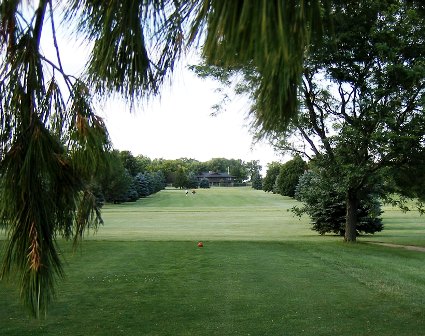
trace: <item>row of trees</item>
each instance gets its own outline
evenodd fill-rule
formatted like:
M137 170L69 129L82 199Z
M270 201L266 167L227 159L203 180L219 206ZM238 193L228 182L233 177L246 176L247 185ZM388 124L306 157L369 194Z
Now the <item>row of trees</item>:
M134 201L139 198L148 196L161 190L167 185L177 188L187 188L192 189L200 187L210 187L208 181L198 181L197 175L206 171L225 172L229 171L235 178L236 184L260 175L261 166L257 160L246 162L240 159L236 159L214 158L205 162L201 162L197 160L184 158L174 160L156 159L151 159L143 155L133 156L131 152L127 151L119 151L115 150L110 152L109 157L109 168L99 173L92 183L95 187L97 197L108 202L121 202ZM199 182L203 182L201 186Z
M101 173L94 179L94 183L96 194L98 198L107 202L120 203L122 202L135 201L140 198L149 196L165 188L166 182L164 174L160 171L153 172L143 169L142 163L137 170L132 168L131 154L128 152L111 151L109 155L109 165L107 169Z

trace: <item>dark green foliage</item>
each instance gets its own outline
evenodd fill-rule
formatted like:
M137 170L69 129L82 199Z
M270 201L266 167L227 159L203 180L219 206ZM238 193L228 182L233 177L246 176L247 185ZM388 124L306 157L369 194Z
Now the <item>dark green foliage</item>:
M151 173L145 173L145 177L147 182L147 186L149 191L149 195L155 193L155 187L154 178Z
M103 191L104 195L107 202L120 203L128 201L128 193L133 183L133 179L126 169L122 171L117 171L113 172L110 176L110 180L105 183Z
M175 175L175 179L173 185L175 188L179 188L181 189L186 187L187 183L187 176L185 171L183 167L179 167L176 172Z
M272 162L272 163L268 165L268 169L267 170L266 175L263 180L263 190L266 192L272 192L274 189L276 179L279 174L280 170L281 164L277 162Z
M137 169L136 168L137 173L141 173L149 171L151 166L152 166L152 160L148 157L143 155L139 155L134 159L136 159L136 163Z
M246 163L240 159L236 160L235 159L231 159L230 161L229 159L229 164L227 169L219 171L220 172L224 172L228 170L229 170L230 176L231 174L234 178L236 183L242 183L242 181L246 179L251 175L253 169L257 168L254 166L252 166L252 162Z
M165 188L165 181L162 172L147 172L145 173L140 173L136 175L135 180L136 189L139 197L146 197L159 191Z
M140 198L149 196L150 194L149 183L145 175L146 174L140 173L136 175L135 180L136 192L137 190L138 195Z
M258 190L262 190L263 185L262 180L263 180L260 174L258 173L254 173L251 178L252 188Z
M260 165L258 160L250 160L252 161L246 163L246 167L248 171L249 177L252 183L254 184L254 179L255 181L255 189L257 190L261 190L262 188L262 181L261 174L262 166Z
M135 176L140 172L139 169L139 165L137 159L133 156L131 152L127 151L120 151L119 154L120 158L125 169L129 172L131 176Z
M302 153L314 161L317 167L316 172L327 181L338 178L338 186L346 202L346 227L344 240L356 241L356 225L361 225L357 209L359 204L369 203L367 190L373 189L383 175L387 176L386 193L399 192L416 196L421 194L417 191L425 189L425 180L418 178L415 185L405 177L422 170L425 154L425 115L424 111L425 91L425 71L424 60L425 50L423 40L425 33L425 17L401 0L368 0L360 1L349 0L334 3L326 26L335 28L327 31L321 43L313 43L305 59L303 79L300 89L301 108L297 117L292 119L286 131L269 135L279 149Z
M164 175L162 171L158 171L150 173L153 179L153 189L155 193L160 191L164 189L166 186L166 180Z
M153 172L137 172L140 167L137 163L138 161L132 156L130 152L126 151L121 152L117 151L114 151L109 154L110 165L110 169L102 172L102 174L96 178L99 184L106 201L118 203L130 201L134 201L141 197L145 197L157 192L165 188L165 180L164 175L161 171ZM136 174L134 177L131 175L125 165L133 170Z
M231 166L231 160L224 158L214 158L206 162L207 168L208 171L219 172L227 172L228 168L235 172L240 169L239 168L239 163L236 167ZM233 160L236 161L238 160Z
M407 162L397 168L393 167L389 169L389 173L386 175L387 181L395 192L403 197L386 197L389 202L397 203L403 210L410 210L411 206L406 202L405 198L418 200L415 205L419 211L423 214L425 213L425 158L425 152L421 155L417 155L414 159Z
M307 171L300 178L297 186L295 195L296 199L304 203L302 208L296 207L292 209L295 214L299 216L306 214L310 216L312 221L312 229L322 234L328 233L332 233L344 236L345 232L346 212L346 196L338 184L338 180L326 181L312 171ZM371 193L367 193L363 198L357 210L358 221L356 229L358 234L363 233L371 234L383 230L383 225L380 216L382 212L380 207L380 203L376 194Z
M276 177L274 192L284 196L294 197L296 188L299 179L304 173L307 168L307 164L303 161L301 157L297 155L291 160L281 165L277 179Z
M63 275L61 262L55 241L59 235L76 242L81 238L86 228L101 224L98 203L90 188L91 179L106 167L105 154L109 147L107 132L102 120L95 114L88 86L79 79L66 76L62 70L47 62L41 53L40 43L44 21L50 2L41 0L33 17L17 12L26 6L19 1L2 1L0 5L0 174L0 214L8 237L0 277L5 278L12 272L18 274L21 298L32 314L37 316L46 309L53 295L56 280Z
M179 188L183 186L184 179L181 174L187 174L187 172L192 172L198 175L202 173L211 171L216 172L229 172L233 177L237 183L241 183L251 177L252 174L256 171L260 171L261 167L258 160L253 160L249 162L244 162L243 160L239 159L214 158L205 162L201 162L193 159L182 158L174 160L156 159L150 161L150 164L144 166L146 171L162 171L167 183ZM143 162L147 162L148 158L144 158Z
M202 178L199 183L199 187L202 188L210 188L210 184L208 179L206 178Z
M105 198L102 190L100 186L97 181L96 181L89 184L89 189L95 198L97 206L99 209L103 206L105 202Z
M187 176L187 180L186 185L185 187L189 189L194 189L198 188L199 184L198 180L195 173L193 172L189 172L189 174Z
M139 197L138 193L134 184L131 184L127 192L126 197L126 201L129 202L134 202L138 200L139 198Z
M164 174L160 171L156 171L158 172L148 172L144 174L145 178L146 178L147 184L150 194L154 194L161 190L165 188L166 184Z
M129 189L133 182L133 178L129 173L124 167L118 151L111 151L108 156L109 164L109 168L102 171L96 179L98 183L107 202L125 202L127 199L127 193Z

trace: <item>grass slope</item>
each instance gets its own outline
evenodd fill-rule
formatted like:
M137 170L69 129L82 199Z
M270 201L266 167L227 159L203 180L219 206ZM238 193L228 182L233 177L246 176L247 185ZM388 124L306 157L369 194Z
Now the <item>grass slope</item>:
M425 253L365 244L344 244L339 237L321 237L311 231L306 220L299 221L286 212L295 202L278 196L240 188L201 190L194 197L178 190L168 190L133 204L106 207L104 213L106 223L95 236L90 235L77 252L72 252L68 243L61 242L68 277L58 283L58 296L45 320L33 320L28 318L17 300L18 293L12 284L0 282L0 323L1 335L317 335L425 335ZM381 233L379 237L363 237L359 240L397 240L410 238L416 241L418 232L423 235L423 221L420 217L391 210L389 220L385 220L387 234ZM196 248L196 242L199 237L206 240L204 248Z
M184 190L168 189L148 198L142 199L133 204L111 205L106 206L103 210L106 225L95 235L88 235L87 239L126 240L268 240L276 240L299 239L306 236L317 240L317 235L313 233L307 223L307 219L299 220L286 211L298 203L292 199L248 188L214 188L198 190L195 195L190 194L186 196Z

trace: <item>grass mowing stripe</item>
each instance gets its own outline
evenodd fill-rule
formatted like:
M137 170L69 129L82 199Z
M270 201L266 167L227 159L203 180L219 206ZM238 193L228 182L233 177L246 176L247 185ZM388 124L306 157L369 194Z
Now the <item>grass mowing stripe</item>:
M167 190L132 204L108 205L104 208L105 225L96 235L88 234L78 253L71 252L68 243L60 242L66 262L66 279L59 282L57 299L52 306L47 319L38 321L28 319L17 301L18 293L13 286L2 281L0 285L0 323L2 335L232 335L425 335L425 273L423 269L425 253L367 244L343 244L340 237L320 236L311 231L307 219L297 220L287 210L297 203L287 198L246 188L213 188L186 197L181 190ZM413 213L404 214L385 207L384 222L386 230L374 236L360 237L359 241L414 242L425 246L424 219ZM204 240L205 247L201 249L195 246L198 239Z

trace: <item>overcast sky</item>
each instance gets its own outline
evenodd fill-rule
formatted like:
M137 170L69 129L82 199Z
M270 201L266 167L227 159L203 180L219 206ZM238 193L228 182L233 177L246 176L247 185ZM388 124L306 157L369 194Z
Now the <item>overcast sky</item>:
M252 146L252 136L249 132L248 122L246 118L246 113L249 107L248 103L240 99L231 102L227 105L227 109L216 116L211 116L212 106L221 100L221 96L215 92L216 83L198 78L186 68L178 71L171 87L164 87L161 97L138 107L132 115L125 103L118 101L111 101L105 104L104 116L114 147L121 150L129 150L135 155L142 154L152 158L175 159L185 157L205 161L218 157L222 157L230 159L241 159L245 161L259 160L264 167L270 162L279 160L270 146L264 143Z

